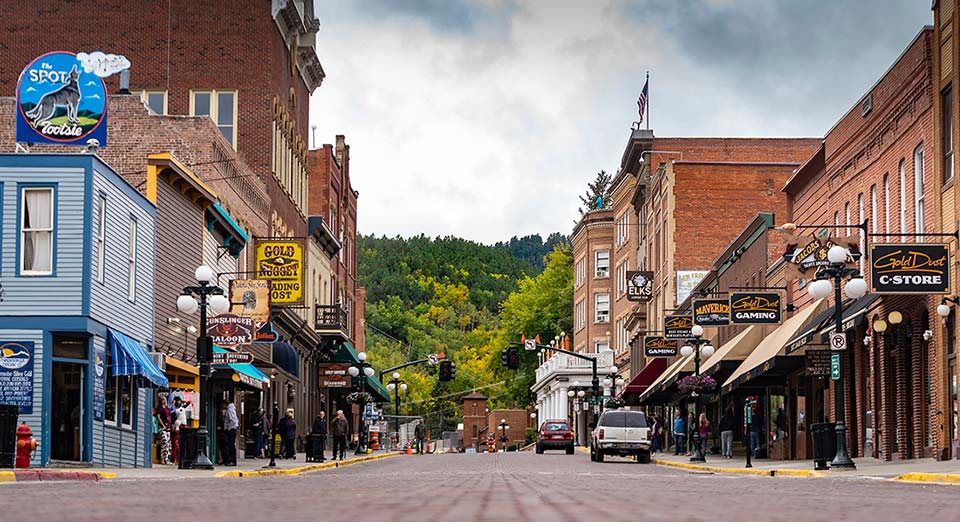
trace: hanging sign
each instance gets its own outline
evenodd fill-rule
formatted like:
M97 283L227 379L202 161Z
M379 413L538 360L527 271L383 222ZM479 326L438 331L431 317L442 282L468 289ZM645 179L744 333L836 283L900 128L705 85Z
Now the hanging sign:
M107 54L98 51L91 53L51 52L36 58L23 69L17 85L16 141L27 143L44 143L85 146L88 140L96 139L101 147L107 145L107 95L103 79L130 67L130 62L124 56Z
M257 324L262 324L270 321L270 300L271 284L269 280L263 279L235 279L229 281L229 293L231 304L231 313L244 317L249 317Z
M256 244L256 264L257 278L271 280L271 302L275 305L302 305L304 301L303 291L304 283L304 239L257 239Z
M728 299L698 299L693 302L693 323L702 326L725 326L730 324L730 303Z
M269 321L264 323L255 323L256 329L254 335L253 344L273 344L279 340L279 335L271 324L273 323Z
M949 247L945 244L873 244L870 251L871 292L881 294L950 294L950 276Z
M105 362L106 350L105 345L101 345L94 348L94 360L92 390L92 408L94 420L101 421L105 419L105 396L106 374Z
M805 352L806 374L813 376L826 376L830 374L832 353L830 350L809 350Z
M662 336L646 336L644 339L644 353L645 357L671 357L678 355L677 341L668 339Z
M664 321L664 337L667 339L686 339L692 336L691 330L693 326L693 318L689 315L667 315Z
M352 385L352 379L348 372L350 365L346 363L321 363L319 366L319 387L328 388L350 388Z
M782 321L781 300L779 293L759 292L752 292L748 293L733 293L730 297L731 320L732 324L778 324Z
M846 264L850 268L856 267L861 255L858 240L850 237L804 236L798 235L788 232L783 233L787 247L783 255L787 268L785 275L789 281L801 279L812 279L817 270L821 267L830 265L827 253L832 246L838 245L847 249L849 253Z
M253 362L254 358L252 354L247 352L214 352L213 357L212 364L216 365L239 364L248 364Z
M642 302L649 300L652 296L653 290L653 279L654 273L651 271L629 271L626 273L627 283L627 298L629 301Z
M676 306L680 306L685 301L700 282L710 272L707 270L678 270L676 273L677 280L676 289L677 294L676 299Z
M253 340L253 336L254 328L252 319L248 317L241 317L227 313L207 319L207 335L213 339L213 344L223 347L233 347L241 345L250 344Z
M19 406L19 414L33 414L34 379L34 342L26 341L1 341L0 346L0 404Z

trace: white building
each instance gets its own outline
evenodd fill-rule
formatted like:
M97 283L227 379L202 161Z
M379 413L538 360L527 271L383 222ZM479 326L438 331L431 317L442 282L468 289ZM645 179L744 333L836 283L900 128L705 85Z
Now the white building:
M589 407L585 399L591 396L592 382L593 378L591 361L578 358L566 354L558 353L541 364L536 371L536 380L531 389L536 395L538 429L540 423L547 420L565 420L572 421L578 445L586 445L589 421L587 411ZM615 374L617 370L614 364L614 352L608 349L595 354L584 354L590 357L597 357L597 371L602 394L608 397L615 394L615 390L603 386L604 379L611 374ZM583 398L576 392L584 391ZM573 398L567 393L574 391Z

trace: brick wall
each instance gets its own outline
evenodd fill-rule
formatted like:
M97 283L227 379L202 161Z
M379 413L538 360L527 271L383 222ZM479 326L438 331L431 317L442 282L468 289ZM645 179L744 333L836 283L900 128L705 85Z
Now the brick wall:
M607 340L606 331L613 332L613 321L615 290L613 255L614 235L613 210L593 211L583 217L574 232L572 241L575 266L579 260L585 260L585 284L574 289L574 306L583 299L585 303L586 327L578 331L575 322L573 336L573 351L585 353L593 353L595 341ZM595 293L609 293L611 297L611 322L595 323ZM610 278L595 278L595 253L598 249L611 251Z

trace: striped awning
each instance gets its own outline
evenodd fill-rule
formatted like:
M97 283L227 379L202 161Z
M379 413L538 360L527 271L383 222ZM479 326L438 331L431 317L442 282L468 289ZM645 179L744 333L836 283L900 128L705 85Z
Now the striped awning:
M108 333L108 339L111 358L110 370L112 376L141 375L158 387L169 387L169 382L163 371L159 369L150 356L139 342L111 328Z

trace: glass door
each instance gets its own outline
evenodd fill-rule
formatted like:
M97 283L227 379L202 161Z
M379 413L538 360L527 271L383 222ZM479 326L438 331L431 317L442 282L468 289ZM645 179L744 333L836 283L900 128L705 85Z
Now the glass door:
M83 436L83 421L84 417L83 402L84 365L72 363L54 362L52 374L52 426L50 455L52 460L71 461L82 461L81 443Z

